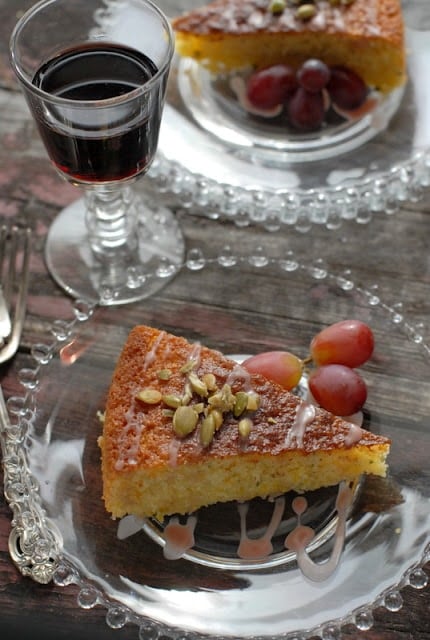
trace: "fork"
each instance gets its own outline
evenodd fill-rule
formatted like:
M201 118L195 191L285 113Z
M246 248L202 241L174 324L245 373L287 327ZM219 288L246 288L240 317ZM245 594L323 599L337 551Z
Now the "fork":
M28 227L23 228L16 226L9 228L4 224L0 229L0 361L0 365L10 359L17 352L22 332L26 309L29 274L29 261L31 246L31 231Z

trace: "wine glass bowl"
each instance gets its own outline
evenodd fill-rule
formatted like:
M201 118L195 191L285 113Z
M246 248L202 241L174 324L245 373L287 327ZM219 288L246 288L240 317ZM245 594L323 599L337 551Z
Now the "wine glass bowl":
M46 243L46 261L51 275L71 295L106 304L121 304L146 297L159 289L177 272L183 261L184 243L177 221L169 210L150 203L133 185L149 168L156 151L168 76L174 49L173 37L169 22L162 12L149 0L42 0L29 10L18 22L11 36L11 61L50 159L59 174L84 190L84 197L62 211L51 226Z

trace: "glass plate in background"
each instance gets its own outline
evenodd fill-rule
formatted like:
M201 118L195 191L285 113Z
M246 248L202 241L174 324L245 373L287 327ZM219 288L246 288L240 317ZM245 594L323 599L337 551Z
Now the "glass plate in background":
M372 610L379 605L394 611L402 608L401 588L406 585L423 586L428 578L422 568L429 552L430 509L428 475L430 395L430 349L420 329L409 324L396 300L384 301L373 288L362 287L349 273L330 272L320 263L303 263L249 246L244 241L237 253L223 249L217 254L192 249L180 275L172 282L169 299L153 297L150 304L120 310L92 309L77 302L73 321L54 323L50 341L32 347L34 365L19 372L23 395L8 399L12 425L2 434L5 474L5 494L15 514L10 550L21 571L42 582L53 578L58 585L77 583L80 588L78 601L83 608L104 604L108 626L121 627L129 621L138 625L140 637L230 637L337 638L342 625L352 622L359 630L372 627ZM348 524L345 547L337 570L323 583L310 582L298 569L294 557L276 551L272 558L250 563L232 556L239 525L236 507L217 505L206 511L201 530L196 530L198 551L204 549L205 563L193 551L178 561L163 558L163 531L151 520L141 530L121 541L117 535L118 525L105 511L101 496L100 456L97 441L101 428L98 412L102 411L115 362L131 327L139 323L153 325L230 354L248 354L284 347L305 358L311 337L324 326L351 316L369 323L375 333L376 347L373 357L361 370L370 390L365 410L365 427L392 438L389 479L364 481ZM333 526L333 495L316 495L312 516L324 533L311 555L317 561L324 561L331 550ZM255 500L250 508L258 510L257 529L261 524L259 507ZM199 286L204 273L205 287Z
M240 224L260 224L274 230L284 225L309 229L314 223L335 227L344 219L360 219L364 208L376 212L393 210L406 200L415 200L430 181L430 87L426 77L430 62L430 7L429 3L404 0L403 5L406 27L409 78L404 92L395 92L381 108L378 118L365 118L345 131L341 128L329 142L308 141L303 149L279 141L279 131L271 146L262 144L267 125L248 124L250 120L223 103L207 72L189 60L177 60L172 69L160 136L159 153L149 173L155 189L164 193L170 202L188 209L192 212L214 217L227 217ZM174 16L202 3L198 0L161 0L160 4L168 15Z

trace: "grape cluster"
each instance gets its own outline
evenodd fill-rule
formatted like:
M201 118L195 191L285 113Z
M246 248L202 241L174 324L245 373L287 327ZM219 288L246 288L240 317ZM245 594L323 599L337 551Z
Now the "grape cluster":
M302 131L310 131L319 129L324 122L328 109L333 105L342 111L350 111L358 108L365 102L368 92L368 88L360 77L353 70L338 66L330 67L319 59L308 59L297 71L287 64L278 64L254 72L247 81L246 93L249 103L254 107L263 111L272 109L279 105L283 105L287 119L291 126Z
M310 373L308 381L309 389L316 403L333 414L341 416L350 416L362 409L367 397L367 388L363 378L355 369L363 364L371 357L374 347L374 336L369 326L361 321L351 319L338 322L322 330L311 340L309 357L304 360L287 351L274 351L262 353L246 359L243 365L250 373L260 373L288 390L295 389L302 376L305 365L313 363L314 367Z

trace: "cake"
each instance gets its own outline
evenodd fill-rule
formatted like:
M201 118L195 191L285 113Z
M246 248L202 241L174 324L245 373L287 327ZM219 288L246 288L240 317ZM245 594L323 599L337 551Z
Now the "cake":
M103 420L103 433L99 439L102 463L103 495L106 509L115 519L129 515L162 519L166 515L191 513L204 506L233 500L244 501L257 497L269 497L292 490L302 492L353 481L363 474L385 476L390 443L388 439L369 432L308 403L260 375L248 373L243 367L219 352L177 336L146 326L137 326L130 333L117 362L109 390Z
M192 58L214 73L235 71L248 68L259 69L282 63L298 68L308 59L320 59L330 67L342 66L356 73L369 88L375 89L384 94L404 84L406 76L404 29L400 0L318 0L305 2L298 0L217 0L174 19L173 26L175 32L177 52L182 56Z

